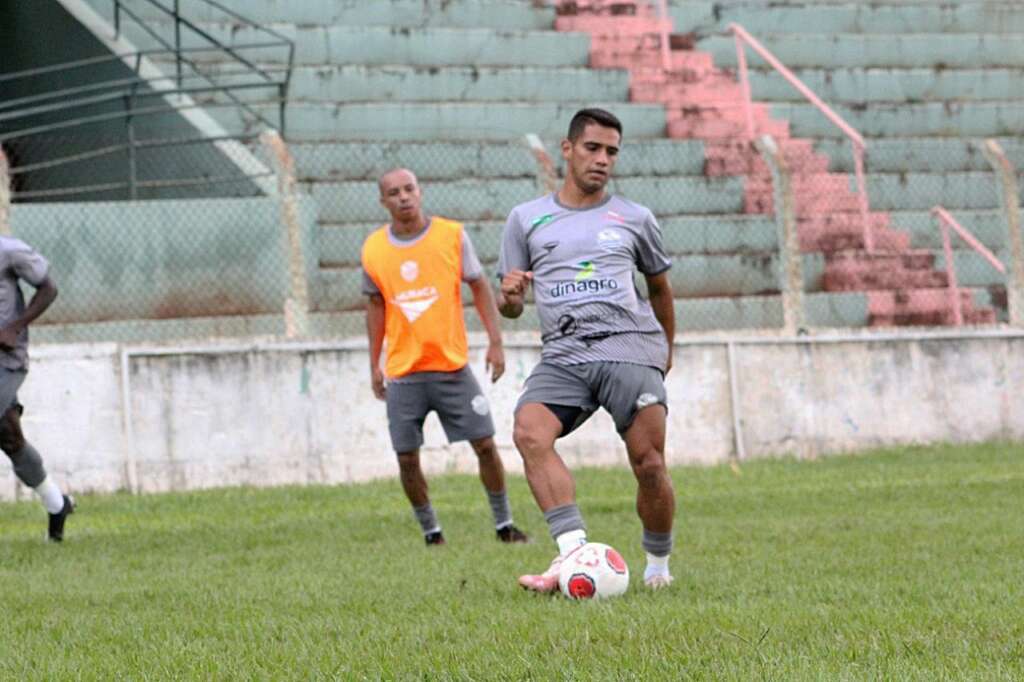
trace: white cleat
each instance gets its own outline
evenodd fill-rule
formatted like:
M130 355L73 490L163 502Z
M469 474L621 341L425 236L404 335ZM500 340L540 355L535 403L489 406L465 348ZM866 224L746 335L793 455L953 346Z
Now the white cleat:
M644 579L644 582L647 587L652 590L658 590L669 587L675 579L669 574L657 574Z

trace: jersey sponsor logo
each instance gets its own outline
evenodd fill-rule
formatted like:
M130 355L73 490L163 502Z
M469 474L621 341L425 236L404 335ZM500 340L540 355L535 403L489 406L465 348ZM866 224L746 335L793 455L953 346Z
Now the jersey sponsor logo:
M397 294L393 300L393 303L398 306L410 323L414 322L438 300L439 294L435 286L424 287L424 288L408 290Z
M621 215L613 211L609 210L606 214L606 218L607 217L613 220L620 221L625 221L625 218Z
M580 269L572 281L559 281L548 292L554 299L571 294L596 294L605 291L612 291L619 288L618 282L613 279L604 279L595 277L597 270L596 264L592 261L581 261L577 265Z
M536 228L554 219L554 214L547 214L536 217L532 220L530 225L531 229Z
M419 274L418 263L412 260L409 260L402 263L400 267L400 273L403 279L408 282L412 282L416 280Z

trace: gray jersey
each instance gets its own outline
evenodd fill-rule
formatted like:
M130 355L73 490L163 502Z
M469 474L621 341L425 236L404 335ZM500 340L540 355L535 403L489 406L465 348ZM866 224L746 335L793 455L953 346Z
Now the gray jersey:
M467 230L462 229L462 246L461 257L462 267L461 280L468 283L479 279L483 273L482 267ZM387 235L390 242L397 246L411 246L424 237L429 229L429 225L418 233L408 238L402 238L392 233L390 224L387 227ZM362 273L362 291L366 296L380 294L380 290L363 268Z
M634 283L634 272L656 276L672 266L663 248L660 229L650 209L613 195L597 206L584 209L570 209L559 204L554 194L514 207L504 228L499 265L499 277L514 269L533 272L533 292L540 320L543 345L542 360L563 366L596 361L621 361L664 369L668 354L667 338L648 301L642 298Z
M22 241L12 237L0 236L0 327L5 327L21 316L25 308L25 302L18 281L24 280L35 288L41 285L48 275L50 265L40 254ZM28 364L28 332L26 328L19 334L16 346L13 350L0 351L0 367L11 370L19 370L26 369Z

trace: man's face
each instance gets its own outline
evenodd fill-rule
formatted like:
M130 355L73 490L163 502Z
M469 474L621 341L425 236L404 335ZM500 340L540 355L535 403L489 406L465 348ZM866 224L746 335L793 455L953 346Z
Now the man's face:
M602 191L609 180L617 158L621 136L614 128L605 127L595 123L589 123L575 142L564 140L562 144L563 157L567 162L567 169L577 187L585 194L592 194Z
M388 211L395 222L407 222L415 219L420 215L422 195L417 179L413 173L407 170L400 169L388 173L381 177L379 182L380 190L380 202Z

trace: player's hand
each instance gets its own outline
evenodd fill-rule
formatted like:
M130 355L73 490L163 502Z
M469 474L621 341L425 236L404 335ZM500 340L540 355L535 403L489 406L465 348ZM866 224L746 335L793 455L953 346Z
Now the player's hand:
M503 277L501 284L501 293L507 303L518 305L524 302L525 294L533 277L533 273L529 271L511 270Z
M18 331L9 327L0 328L0 348L7 350L11 350L16 347L18 336Z
M371 384L374 395L378 400L385 400L386 394L384 376L382 370L377 367L371 369Z
M665 370L666 377L673 366L674 346L670 345L667 358Z
M500 344L491 343L487 347L485 368L490 375L492 383L496 382L504 373L505 369L505 359L503 349Z

